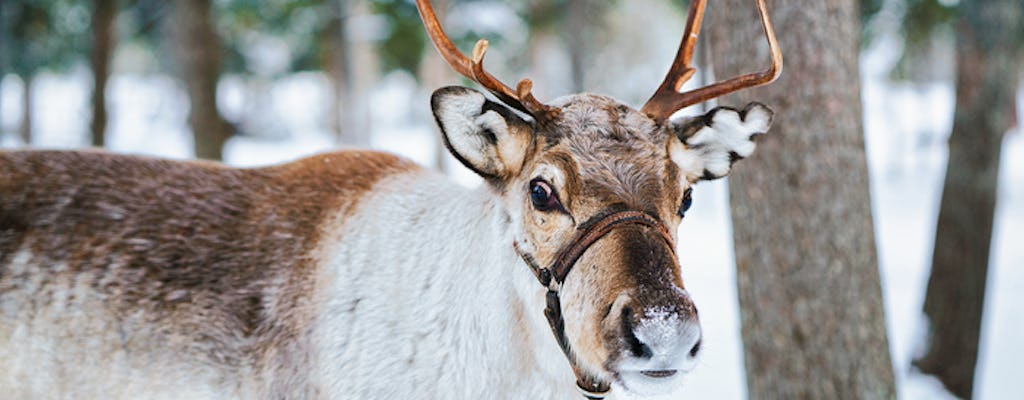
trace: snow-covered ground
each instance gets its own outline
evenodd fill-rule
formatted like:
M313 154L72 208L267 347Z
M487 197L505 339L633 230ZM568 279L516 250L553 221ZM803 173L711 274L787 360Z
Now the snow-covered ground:
M941 399L945 394L934 380L915 374L908 367L920 344L921 312L946 157L944 144L951 122L954 92L949 82L915 86L889 83L883 78L894 53L883 45L863 56L863 96L875 224L881 265L891 352L903 399ZM717 181L699 186L694 207L682 227L680 248L685 279L700 308L707 339L702 364L688 379L686 386L671 398L741 399L746 398L726 183ZM1004 142L992 257L976 389L979 399L1000 399L1012 396L1019 386L1015 363L1024 353L1024 255L1024 246L1012 244L1024 235L1024 133L1010 133ZM187 102L178 83L163 75L115 75L109 90L111 104L110 150L182 159L191 157L190 138L185 122ZM228 163L241 166L270 164L338 147L325 126L326 85L321 75L308 73L293 75L273 83L269 113L280 116L273 123L289 134L271 140L252 137L233 138L224 152ZM373 147L402 154L428 166L435 164L438 137L430 119L426 91L416 87L408 76L392 75L384 78L373 94L371 110L394 109L394 104L408 105L412 112L402 119L389 115L373 115ZM37 80L33 110L36 136L34 148L80 148L87 144L89 73L81 68L66 75L43 75ZM19 123L21 82L8 75L0 88L0 148L22 147L15 134ZM245 89L239 79L222 80L222 104L228 116L244 115ZM473 175L451 162L456 179L468 185L478 184Z

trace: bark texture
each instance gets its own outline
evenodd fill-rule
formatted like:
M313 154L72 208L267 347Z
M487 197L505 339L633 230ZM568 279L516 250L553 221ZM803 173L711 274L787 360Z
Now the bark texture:
M117 0L95 0L92 18L92 29L93 47L91 57L91 64L94 81L93 92L91 97L93 109L91 124L92 140L92 145L96 147L103 147L105 143L105 134L108 121L106 102L106 87L110 72L110 63L115 43L115 21L117 10Z
M188 119L194 137L196 158L221 160L223 145L232 134L233 128L222 116L217 108L216 93L221 64L221 43L211 18L211 0L178 0L171 2L172 14L169 22L181 75L191 104Z
M762 101L777 112L771 132L760 139L758 151L730 177L732 217L748 389L750 399L883 399L896 397L888 345L870 205L869 185L862 128L858 73L859 23L855 0L775 0L767 2L785 58L785 70L780 80L762 89L745 91L722 100L722 104L741 106L748 101ZM721 79L766 68L770 61L753 0L719 0L709 3L704 26L710 39L717 78Z
M931 273L923 309L930 322L931 337L926 354L914 363L922 372L936 376L954 394L962 398L971 398L977 358L996 198L1001 141L1015 117L1015 96L1019 81L1020 33L1024 26L1024 5L1018 0L977 0L960 3L955 37L957 66L956 107L952 132L949 141L949 156L936 233Z

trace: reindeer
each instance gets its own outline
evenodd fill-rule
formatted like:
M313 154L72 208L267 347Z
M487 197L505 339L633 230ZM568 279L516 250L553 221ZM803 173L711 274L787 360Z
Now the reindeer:
M430 38L451 66L495 95L497 101L466 87L445 87L432 94L431 105L449 152L486 181L480 189L469 190L397 156L371 151L343 151L264 168L236 169L208 162L176 162L94 152L0 151L0 394L15 399L113 398L262 399L508 398L515 399L565 399L579 390L588 398L603 398L612 388L641 395L664 393L676 387L698 358L702 339L696 307L684 287L675 250L676 230L691 202L691 187L699 181L720 178L755 148L754 137L768 130L773 112L757 102L740 109L718 108L695 118L674 121L669 115L688 105L774 80L781 71L781 57L763 0L756 0L773 59L769 69L684 93L678 91L695 70L689 65L706 1L693 0L681 47L663 84L639 111L599 94L577 94L543 104L531 94L531 82L523 79L514 91L483 70L487 41L477 43L470 60L457 50L444 33L428 1L416 1Z

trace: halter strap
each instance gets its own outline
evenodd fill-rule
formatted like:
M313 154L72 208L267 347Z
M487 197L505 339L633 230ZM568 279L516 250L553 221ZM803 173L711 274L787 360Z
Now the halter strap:
M564 321L560 304L559 292L567 276L581 256L598 240L612 231L615 227L626 224L638 224L655 229L670 248L671 254L675 257L674 242L670 232L660 220L640 211L621 211L612 213L579 227L572 239L558 251L551 266L546 268L539 266L534 258L520 249L517 243L513 243L515 250L531 269L541 284L547 287L545 315L559 346L568 360L577 378L577 387L583 396L591 400L600 400L605 398L611 390L609 383L602 381L583 370L577 363L573 352L564 331Z

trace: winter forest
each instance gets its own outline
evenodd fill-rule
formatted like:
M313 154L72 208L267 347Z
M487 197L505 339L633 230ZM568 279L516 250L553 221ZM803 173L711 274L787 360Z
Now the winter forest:
M705 340L700 364L671 398L758 399L810 398L1005 399L1020 396L1019 360L1024 357L1024 169L1024 2L1015 0L767 0L786 63L781 78L768 86L742 91L682 110L679 117L701 114L718 105L738 106L758 100L776 111L774 124L754 155L726 179L699 184L679 233L678 253L686 286L700 310ZM101 148L107 151L174 159L207 159L239 167L268 166L316 153L349 148L371 148L395 153L442 172L469 188L484 184L446 151L429 106L432 91L448 85L476 86L444 64L425 33L414 0L1 0L0 5L0 150ZM542 101L580 92L601 93L638 108L657 87L676 54L689 2L676 0L434 0L445 28L464 53L480 38L489 39L488 70L509 83L528 76ZM770 63L754 0L711 0L694 56L697 70L687 89L763 69Z

